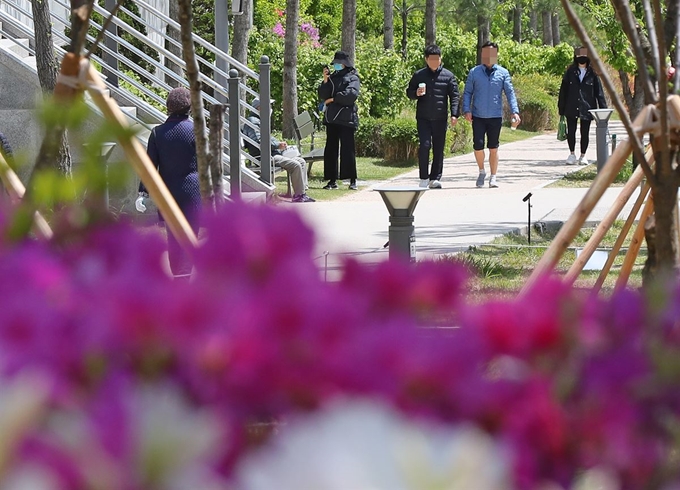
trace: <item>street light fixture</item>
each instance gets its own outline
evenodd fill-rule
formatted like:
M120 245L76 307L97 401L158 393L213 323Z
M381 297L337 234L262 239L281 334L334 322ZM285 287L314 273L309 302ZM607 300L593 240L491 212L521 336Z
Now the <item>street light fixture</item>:
M111 154L117 143L115 142L103 142L97 145L98 151L101 161L104 166L104 180L105 178L103 196L104 204L108 210L109 204L109 196L108 173L108 160ZM89 143L85 143L84 147L85 146L89 147L91 145Z
M390 214L390 224L388 234L389 242L389 256L390 260L397 258L401 259L408 258L411 262L415 261L416 254L415 243L415 229L413 225L414 219L413 213L420 198L427 188L413 186L405 187L398 187L381 187L373 189L379 192Z
M597 172L600 172L609 156L608 148L606 138L609 118L613 112L613 109L590 109L589 111L596 121L596 138L597 160Z

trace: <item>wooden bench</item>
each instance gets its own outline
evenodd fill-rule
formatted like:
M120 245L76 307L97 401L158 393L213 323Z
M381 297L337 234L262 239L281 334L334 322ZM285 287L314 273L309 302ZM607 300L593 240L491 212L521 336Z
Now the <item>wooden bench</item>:
M294 118L294 124L296 143L302 157L307 163L307 171L308 177L310 177L313 163L318 160L323 160L324 152L324 147L315 148L315 141L316 125L309 111L305 111ZM308 151L303 151L302 140L311 137Z

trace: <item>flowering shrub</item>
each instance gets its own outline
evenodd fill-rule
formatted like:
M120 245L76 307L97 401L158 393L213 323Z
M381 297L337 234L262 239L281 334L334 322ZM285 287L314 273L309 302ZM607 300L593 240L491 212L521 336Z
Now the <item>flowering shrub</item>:
M319 31L311 22L304 22L299 25L299 35L298 43L302 45L304 44L308 44L315 48L321 47ZM273 33L282 38L285 36L285 11L277 10L276 12L280 20L276 23L272 29Z
M449 481L449 488L477 488L451 484L446 470L463 462L460 443L490 463L474 462L472 468L496 467L494 488L538 489L575 487L588 474L606 475L612 489L668 488L678 482L677 441L680 400L679 290L674 284L658 290L653 297L625 290L608 299L591 297L546 280L530 294L515 300L472 305L465 302L466 273L449 263L385 263L370 269L350 260L339 283L323 283L311 257L314 236L292 212L233 203L204 221L208 238L195 253L195 274L191 281L171 281L163 271L163 241L123 223L62 232L52 243L4 240L0 245L0 475L3 488L77 489L224 488L262 488L248 471L258 467L262 478L279 479L279 469L291 467L289 445L307 433L304 421L395 441L378 460L397 467L384 478L422 478L402 488L428 488L423 482ZM370 407L343 418L338 400L372 400ZM405 466L403 455L420 447L418 468ZM319 441L319 453L334 446L330 427ZM352 441L338 441L338 454L351 455ZM0 218L0 235L8 236L9 220ZM378 416L386 425L364 432ZM293 469L297 474L314 471L307 466ZM364 481L357 475L344 475L347 481ZM368 471L352 463L353 472Z

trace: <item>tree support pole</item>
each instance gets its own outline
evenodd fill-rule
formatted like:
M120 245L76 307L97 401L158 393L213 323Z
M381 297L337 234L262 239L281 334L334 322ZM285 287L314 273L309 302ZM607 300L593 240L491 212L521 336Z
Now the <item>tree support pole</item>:
M625 287L627 283L640 250L645 232L645 223L647 219L654 211L653 196L650 194L646 202L639 220L637 227L635 231L628 250L624 258L624 262L621 269L619 276L616 281L614 290L618 291Z

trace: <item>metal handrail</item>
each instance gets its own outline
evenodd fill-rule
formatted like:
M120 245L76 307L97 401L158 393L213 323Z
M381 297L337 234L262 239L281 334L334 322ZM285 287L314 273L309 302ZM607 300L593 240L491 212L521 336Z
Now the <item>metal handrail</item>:
M168 79L188 87L188 83L182 76L149 55L108 28L104 33L104 39L124 48L154 69L155 73L118 53L116 48L112 49L104 42L99 45L102 55L106 55L115 61L115 65L121 63L127 68L123 70L118 66L111 66L101 56L93 54L91 58L110 74L127 83L150 101L161 106L165 105L165 100L151 89L150 85L142 81L147 79L152 85L168 91L173 87L168 83ZM136 122L147 127L165 120L165 114L152 104L121 87L105 81L108 88L118 97L135 105L152 119L146 122L138 117L128 115ZM122 30L181 68L185 67L185 61L160 43L155 43L149 37L118 17L114 17L111 22L118 30ZM259 84L259 74L193 33L193 42L214 53L216 59L223 59L230 68L239 70L241 74ZM199 79L204 85L213 89L216 98L203 92L202 97L207 105L218 103L217 94L225 98L228 94L227 89L205 74L199 73ZM34 40L34 32L20 20L4 10L0 8L0 19L14 30L27 38ZM121 11L133 20L146 26L146 30L157 34L171 46L181 49L181 44L161 30L146 23L140 16L122 6ZM71 22L59 13L70 11L70 5L63 0L50 0L55 5L62 8L50 9L51 17L54 25L69 26ZM167 25L179 31L182 26L143 0L136 0L136 4ZM205 58L197 56L198 63L209 69L218 78L228 79L229 75ZM33 11L22 7L18 1L17 4L4 4L30 20ZM239 93L248 96L259 96L258 92L239 80ZM53 29L53 37L60 43L67 43L71 40L64 34L63 29ZM223 138L223 145L225 150L224 159L226 163L230 161L229 138ZM93 8L106 19L110 16L109 11L95 3ZM240 160L253 160L251 156L243 149L239 147ZM56 44L55 51L59 58L63 57L65 50ZM3 34L17 43L19 38L11 36L3 27ZM92 27L101 32L102 26L95 22L91 22ZM229 117L225 117L225 135L229 130ZM244 124L248 124L244 116L239 116L236 120ZM269 145L268 135L264 135L262 145ZM23 47L30 53L34 55L36 51L30 47ZM94 43L94 37L88 34L87 40ZM141 78L142 82L129 74L129 71ZM248 108L253 109L244 100L240 102ZM266 176L261 176L266 183L271 184ZM206 108L203 115L209 115Z

